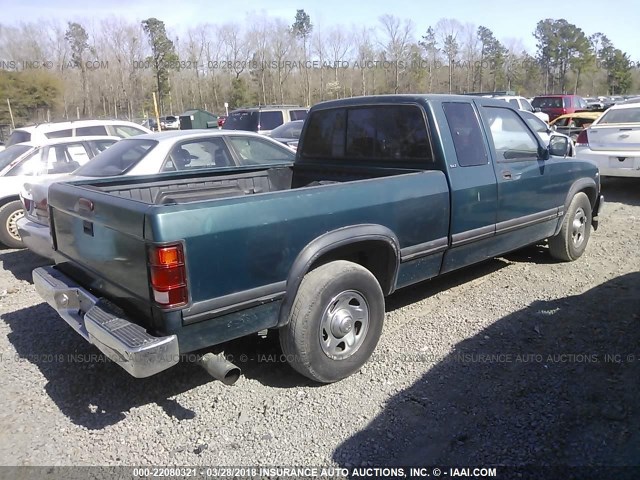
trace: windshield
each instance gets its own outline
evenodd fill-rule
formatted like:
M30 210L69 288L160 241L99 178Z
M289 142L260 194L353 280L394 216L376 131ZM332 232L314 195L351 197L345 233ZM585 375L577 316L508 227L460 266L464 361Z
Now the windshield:
M132 138L122 140L116 143L81 167L74 172L75 175L92 177L115 176L123 174L137 164L159 143L154 140L145 140Z
M626 108L620 109L610 110L603 114L598 123L599 125L606 124L631 123L640 123L640 107L638 108Z
M233 130L258 131L258 111L237 111L235 112L231 112L222 127L222 129Z
M14 130L11 134L6 144L7 147L13 145L25 142L29 142L31 139L31 133L21 130Z
M299 139L304 121L301 120L289 122L278 127L271 131L270 136L276 138Z
M0 152L0 172L5 168L12 162L32 149L34 147L23 145L13 145Z

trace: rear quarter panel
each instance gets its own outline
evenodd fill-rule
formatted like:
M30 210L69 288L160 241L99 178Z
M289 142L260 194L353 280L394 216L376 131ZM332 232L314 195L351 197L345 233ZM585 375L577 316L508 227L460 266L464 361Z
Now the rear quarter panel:
M448 236L449 196L446 178L442 172L430 171L376 179L329 185L173 206L152 207L147 216L145 236L157 243L184 239L185 243L190 293L194 303L286 280L294 260L308 243L325 233L347 226L362 224L378 224L387 227L397 235L401 248Z

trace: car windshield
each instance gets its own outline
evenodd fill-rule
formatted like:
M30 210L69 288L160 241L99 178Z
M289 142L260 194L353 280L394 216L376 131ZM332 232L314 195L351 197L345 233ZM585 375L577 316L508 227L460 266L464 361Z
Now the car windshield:
M32 149L33 147L25 145L13 145L0 152L0 172L5 168L12 162Z
M614 109L610 110L603 114L598 123L599 125L606 124L631 123L640 123L640 107L635 107L633 108L628 108Z
M258 127L258 111L239 111L237 112L231 112L222 127L222 129L231 130L236 130L257 131Z
M146 156L158 143L156 140L147 140L131 138L119 141L109 148L95 157L83 166L76 170L74 174L80 176L97 177L122 175L132 168Z
M278 127L271 131L270 136L276 138L299 139L304 121L300 120L296 121L289 122Z

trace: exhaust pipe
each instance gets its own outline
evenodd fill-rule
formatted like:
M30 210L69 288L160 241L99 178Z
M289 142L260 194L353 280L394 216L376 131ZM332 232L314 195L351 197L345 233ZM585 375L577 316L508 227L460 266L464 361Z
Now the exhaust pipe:
M213 353L207 353L198 359L197 363L207 371L211 376L229 386L234 384L239 378L241 374L240 368L228 361L226 359L223 355L216 355Z

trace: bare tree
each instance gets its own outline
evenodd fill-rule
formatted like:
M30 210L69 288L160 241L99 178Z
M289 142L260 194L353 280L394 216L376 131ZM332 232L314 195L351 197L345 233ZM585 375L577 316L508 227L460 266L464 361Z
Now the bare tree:
M284 84L289 76L293 68L292 63L289 56L292 50L293 42L294 37L289 27L282 21L276 21L274 28L274 36L271 43L271 53L275 63L277 76L277 85L279 97L279 101L284 104Z
M402 20L392 15L386 14L379 18L382 30L383 39L380 43L384 50L387 59L392 62L392 66L394 75L394 84L393 82L394 93L398 93L399 89L399 80L401 72L406 70L407 63L410 46L413 41L413 31L414 27L411 20Z
M459 51L459 45L458 38L460 35L462 28L460 22L454 19L443 18L438 21L435 27L436 34L439 42L442 46L443 53L446 55L448 62L448 87L449 93L453 93L454 73L456 62Z
M333 27L329 31L327 45L333 62L334 76L334 81L339 87L341 84L338 73L343 70L343 63L351 48L351 38L347 35L343 26L338 25Z

